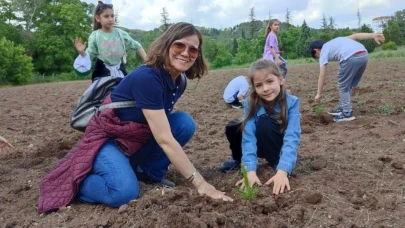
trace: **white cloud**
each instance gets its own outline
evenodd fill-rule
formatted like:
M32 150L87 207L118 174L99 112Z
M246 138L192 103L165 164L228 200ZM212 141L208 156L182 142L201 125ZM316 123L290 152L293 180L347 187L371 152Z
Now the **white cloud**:
M178 22L182 21L191 22L196 25L208 27L221 28L232 27L239 23L244 22L249 20L250 8L255 7L255 18L261 20L268 19L269 13L275 18L285 21L286 8L290 10L293 24L297 25L301 25L304 19L312 27L319 28L323 13L327 17L333 16L338 27L357 27L357 8L359 8L362 19L362 23L371 24L372 19L379 16L387 16L392 15L399 10L405 9L405 0L286 0L282 1L278 0L145 0L141 1L127 0L109 0L114 4L114 8L118 11L120 24L125 27L135 29L150 30L157 27L161 24L161 15L162 9L164 6L169 14L170 23ZM87 2L96 3L96 0L84 0Z

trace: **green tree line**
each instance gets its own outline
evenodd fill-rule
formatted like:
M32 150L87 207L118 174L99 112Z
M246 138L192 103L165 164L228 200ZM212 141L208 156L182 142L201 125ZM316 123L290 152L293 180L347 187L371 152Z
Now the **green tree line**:
M86 40L92 31L92 18L95 5L75 0L0 0L0 53L0 84L11 84L15 85L28 83L33 80L33 76L46 78L55 75L74 75L72 64L77 55L73 46L74 38L79 36ZM247 13L248 22L222 29L199 27L204 39L203 53L209 62L211 68L217 68L234 64L239 65L249 63L262 57L265 40L264 33L268 22L271 18L270 11L268 20L256 20L255 15L255 10L253 6ZM281 20L280 31L278 35L280 48L283 52L283 56L288 59L308 57L307 44L311 39L323 39L327 41L336 37L349 35L355 32L372 32L371 28L367 25L361 23L361 18L359 10L357 14L359 19L359 28L354 29L346 28L337 28L333 17L322 16L320 29L310 28L304 20L301 26L295 26L290 23L291 19L290 12L287 8L286 17ZM170 16L166 8L162 8L161 17L162 26L149 31L123 28L147 50L150 44L170 26ZM384 32L387 41L391 41L397 45L405 45L405 9L395 13L390 21L384 25ZM142 62L134 51L129 51L127 70L132 70ZM364 42L370 53L376 47L373 42Z

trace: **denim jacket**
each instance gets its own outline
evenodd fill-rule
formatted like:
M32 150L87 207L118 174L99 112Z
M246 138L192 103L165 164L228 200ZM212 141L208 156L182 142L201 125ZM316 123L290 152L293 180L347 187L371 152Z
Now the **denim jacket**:
M291 173L296 164L297 156L297 151L300 140L301 133L300 120L301 115L299 111L299 99L295 96L286 93L288 116L288 123L284 133L284 137L280 155L280 160L275 170L281 170ZM242 162L246 167L247 171L256 171L258 162L257 155L256 123L257 118L266 113L265 108L261 106L257 110L257 114L248 120L245 125L245 129L242 134ZM248 99L243 100L244 112L244 118L249 113ZM280 106L276 105L274 110L276 112L280 112Z

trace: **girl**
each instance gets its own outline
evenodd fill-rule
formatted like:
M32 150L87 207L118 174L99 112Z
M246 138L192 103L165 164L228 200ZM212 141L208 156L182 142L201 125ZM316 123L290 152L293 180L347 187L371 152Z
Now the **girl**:
M270 20L265 32L266 42L264 48L263 59L267 59L273 61L283 70L284 74L284 78L285 78L287 73L286 62L280 55L278 44L277 34L279 30L280 22L278 19L274 19Z
M81 38L76 38L74 45L79 54L74 63L74 68L79 75L87 75L91 69L91 60L97 58L92 77L92 81L99 77L110 76L124 77L127 73L124 65L126 62L126 49L128 48L135 49L145 62L146 58L146 54L140 43L131 38L128 33L120 29L114 27L115 20L113 6L112 4L105 4L100 0L95 10L93 22L93 31L88 40L88 46L86 50L87 43L82 42Z
M91 203L102 203L112 207L117 207L139 197L139 181L173 187L173 183L163 178L167 171L170 163L195 187L198 193L206 195L212 198L227 201L233 200L207 182L193 165L182 148L191 138L195 130L195 122L187 112L173 112L173 107L181 96L186 86L185 77L190 79L199 78L207 73L207 65L202 55L202 35L194 26L188 23L175 23L165 33L152 43L146 64L139 67L129 74L113 91L111 95L111 102L128 101L136 101L136 107L116 109L105 109L92 117L81 142L42 180L41 193L38 209L41 212L53 210L67 205L76 196L83 201Z
M295 166L297 158L297 151L300 140L301 129L300 128L300 121L299 102L298 98L286 92L284 86L284 79L280 70L274 62L262 59L253 63L249 72L249 82L251 86L251 90L248 98L244 100L244 116L242 122L237 123L232 122L226 126L226 133L232 153L232 159L223 163L220 169L225 172L239 169L241 162L246 168L250 185L262 185L256 173L258 158L265 158L270 165L276 170L276 174L265 183L267 185L274 183L273 192L275 194L283 193L286 189L290 190L290 186L288 176L292 171ZM244 186L243 179L235 184Z

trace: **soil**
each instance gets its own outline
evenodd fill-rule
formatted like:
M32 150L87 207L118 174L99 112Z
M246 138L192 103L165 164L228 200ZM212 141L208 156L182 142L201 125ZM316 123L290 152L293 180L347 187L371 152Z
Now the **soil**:
M319 66L315 64L290 66L287 81L289 87L300 99L302 133L297 165L290 179L291 191L277 196L272 195L272 187L262 186L255 200L249 201L243 200L234 184L241 178L239 173L221 173L218 168L221 162L231 157L223 127L231 120L242 116L242 110L229 107L222 101L222 93L226 85L233 77L247 73L247 69L240 69L213 71L198 83L190 80L188 88L176 107L190 113L195 119L197 126L196 134L184 149L193 163L208 181L234 199L232 203L213 200L198 194L172 166L166 177L176 183L177 187L170 190L142 184L142 197L118 208L74 202L67 207L51 214L39 214L36 209L41 179L73 146L83 135L69 127L69 118L73 107L78 98L91 82L86 81L33 85L0 89L0 134L9 140L15 147L14 151L0 155L0 227L200 227L405 227L405 82L404 77L405 59L371 60L359 87L353 91L352 101L356 120L351 122L333 123L328 116L320 117L313 112ZM336 78L337 64L330 64L322 102L325 108L335 108L339 100ZM275 172L263 161L259 162L259 178L265 183Z

